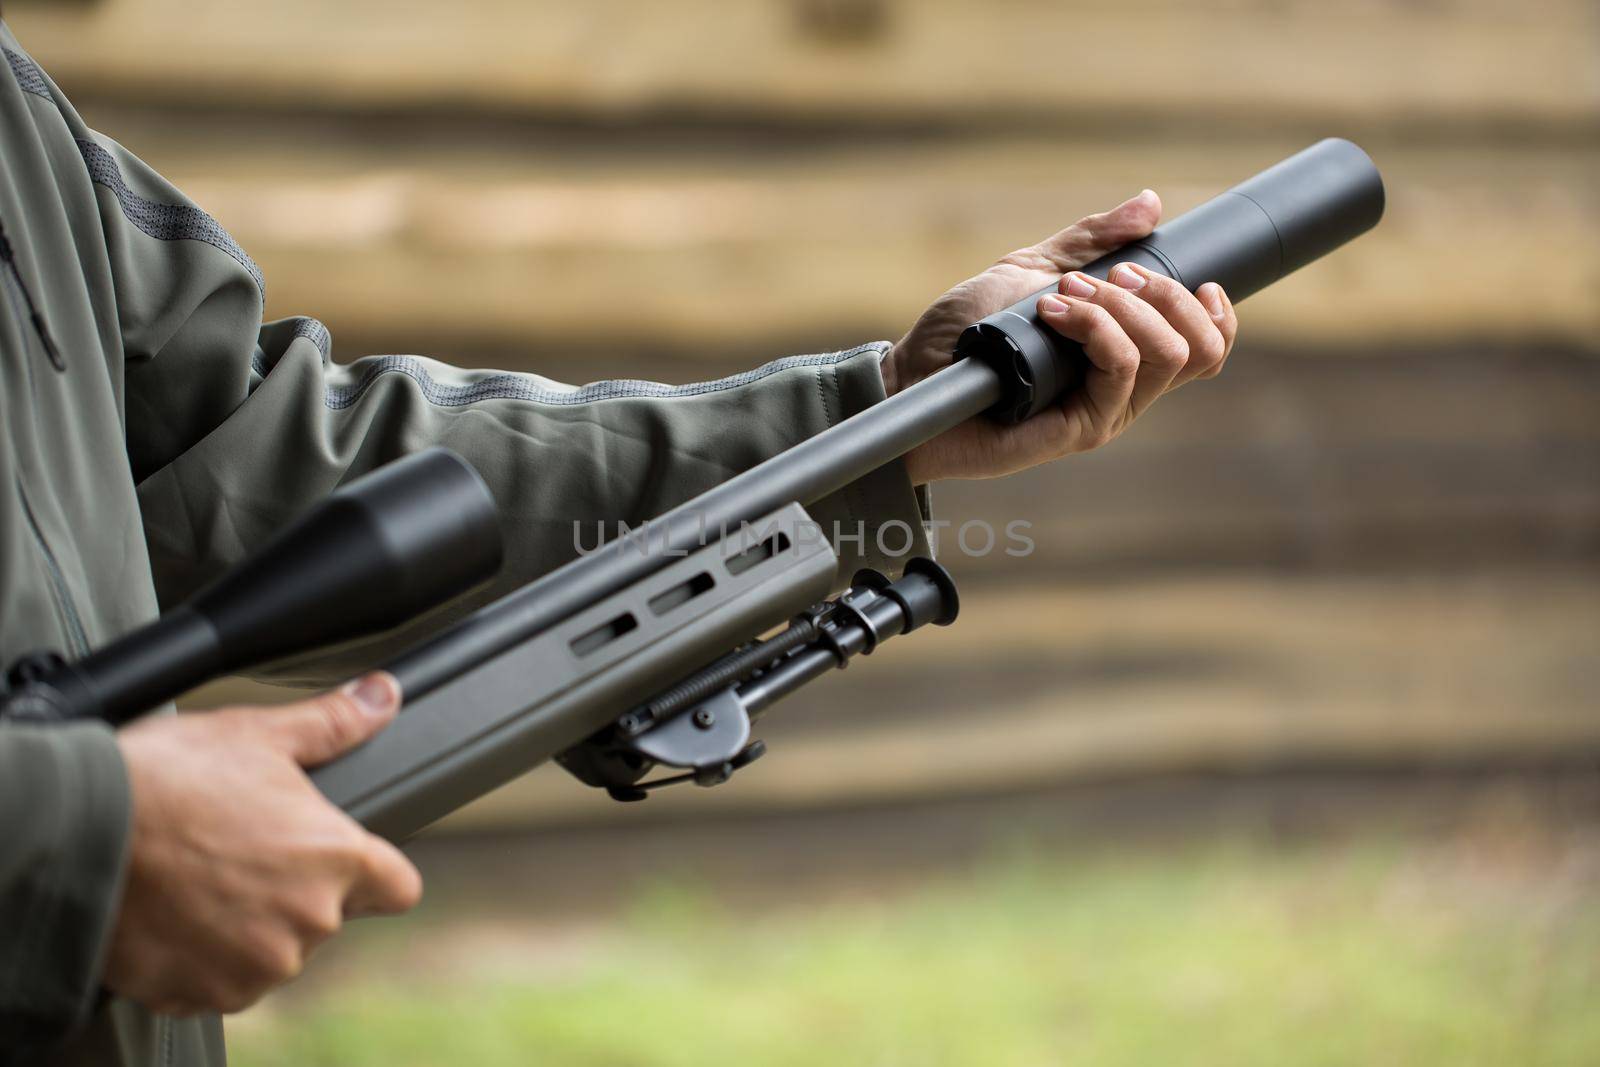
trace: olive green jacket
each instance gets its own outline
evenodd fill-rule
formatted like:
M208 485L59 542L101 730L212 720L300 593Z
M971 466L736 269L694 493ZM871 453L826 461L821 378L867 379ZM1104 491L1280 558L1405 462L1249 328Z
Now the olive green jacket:
M433 627L575 556L574 521L591 533L599 521L637 523L882 399L881 345L782 360L728 379L683 386L619 380L573 388L533 375L463 370L415 356L379 356L335 364L329 331L311 317L263 323L262 272L220 226L125 148L87 128L61 92L1 26L5 65L0 70L0 418L0 659L49 648L75 657L145 622L238 560L336 486L397 456L437 443L454 449L479 469L498 500L508 549L507 566L493 589L417 625L279 668L278 680L325 685L377 662ZM98 983L127 849L129 794L114 734L105 726L0 726L0 1062L116 1064L221 1064L221 1026L216 1019L166 1020L102 994ZM916 496L897 463L811 508L820 523L865 524L867 538L840 544L845 566L889 564L871 557L876 526L893 519L921 533Z

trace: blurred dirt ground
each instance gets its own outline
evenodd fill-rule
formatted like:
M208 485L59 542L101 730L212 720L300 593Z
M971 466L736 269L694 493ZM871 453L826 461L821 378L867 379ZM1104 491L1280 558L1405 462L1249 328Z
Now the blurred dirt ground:
M326 950L305 978L229 1024L231 1056L244 1065L558 1064L679 1066L705 1062L915 1064L931 1067L1041 1067L1065 1063L1229 1065L1395 1063L1579 1067L1600 1052L1594 997L1600 992L1600 797L1592 767L1393 776L1303 773L1285 776L1147 778L1139 783L785 817L769 815L498 835L441 836L413 847L430 894L411 922L359 924Z

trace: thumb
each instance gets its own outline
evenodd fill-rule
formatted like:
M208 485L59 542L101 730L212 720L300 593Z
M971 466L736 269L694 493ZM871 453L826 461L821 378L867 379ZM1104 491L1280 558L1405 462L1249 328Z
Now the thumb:
M368 740L379 732L394 718L400 707L401 693L397 679L385 672L372 672L338 689L282 709L273 716L273 731L283 741L289 754L302 766L311 767L327 762Z
M1087 216L1040 244L1037 248L1064 272L1080 267L1098 257L1148 235L1160 220L1162 209L1160 198L1153 190L1147 189L1106 212Z

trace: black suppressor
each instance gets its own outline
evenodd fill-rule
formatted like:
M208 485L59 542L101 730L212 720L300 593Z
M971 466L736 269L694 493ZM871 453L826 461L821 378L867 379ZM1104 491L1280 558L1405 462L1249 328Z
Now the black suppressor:
M494 501L479 475L457 455L442 448L431 448L387 465L334 491L247 561L153 623L71 664L52 656L32 656L13 670L4 706L7 715L40 719L101 718L118 725L145 713L201 683L286 656L386 630L489 579L500 567L503 545Z
M1084 273L1103 279L1120 263L1131 262L1177 280L1192 292L1209 281L1221 285L1236 303L1376 226L1384 211L1385 195L1380 173L1364 151L1346 139L1328 138L1271 167L1186 214L1159 227L1151 235L1083 267ZM1021 422L1054 402L1081 378L1084 356L1080 346L1040 323L1035 308L1040 297L1057 289L1053 284L967 328L958 341L955 357L978 359L994 368L1005 384L1004 397L988 413L1003 422Z

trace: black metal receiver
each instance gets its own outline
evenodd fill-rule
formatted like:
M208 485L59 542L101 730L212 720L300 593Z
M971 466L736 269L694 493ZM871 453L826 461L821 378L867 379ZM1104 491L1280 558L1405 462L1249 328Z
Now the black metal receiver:
M716 784L760 754L750 722L781 695L900 634L953 620L958 604L950 576L930 561L914 561L897 582L867 571L837 600L824 600L835 579L837 557L803 508L979 413L1016 422L1058 401L1081 377L1083 352L1037 322L1036 294L975 324L962 335L951 366L502 598L385 665L400 681L406 702L399 718L368 744L311 773L317 788L373 831L398 840L553 757L584 781L631 801L670 781ZM0 708L13 715L98 715L120 722L207 678L303 648L393 624L484 577L499 560L492 510L434 460L428 470L413 466L372 477L384 506L337 524L342 541L276 547L190 605L76 664L34 659L19 671ZM1129 259L1194 288L1217 281L1238 301L1372 228L1384 210L1383 184L1367 155L1348 141L1327 139L1084 269L1099 276ZM461 514L462 553L430 548L429 522ZM345 569L370 555L369 542L384 545L383 566L360 582ZM658 763L684 772L646 779ZM462 565L439 574L438 563L454 559Z

